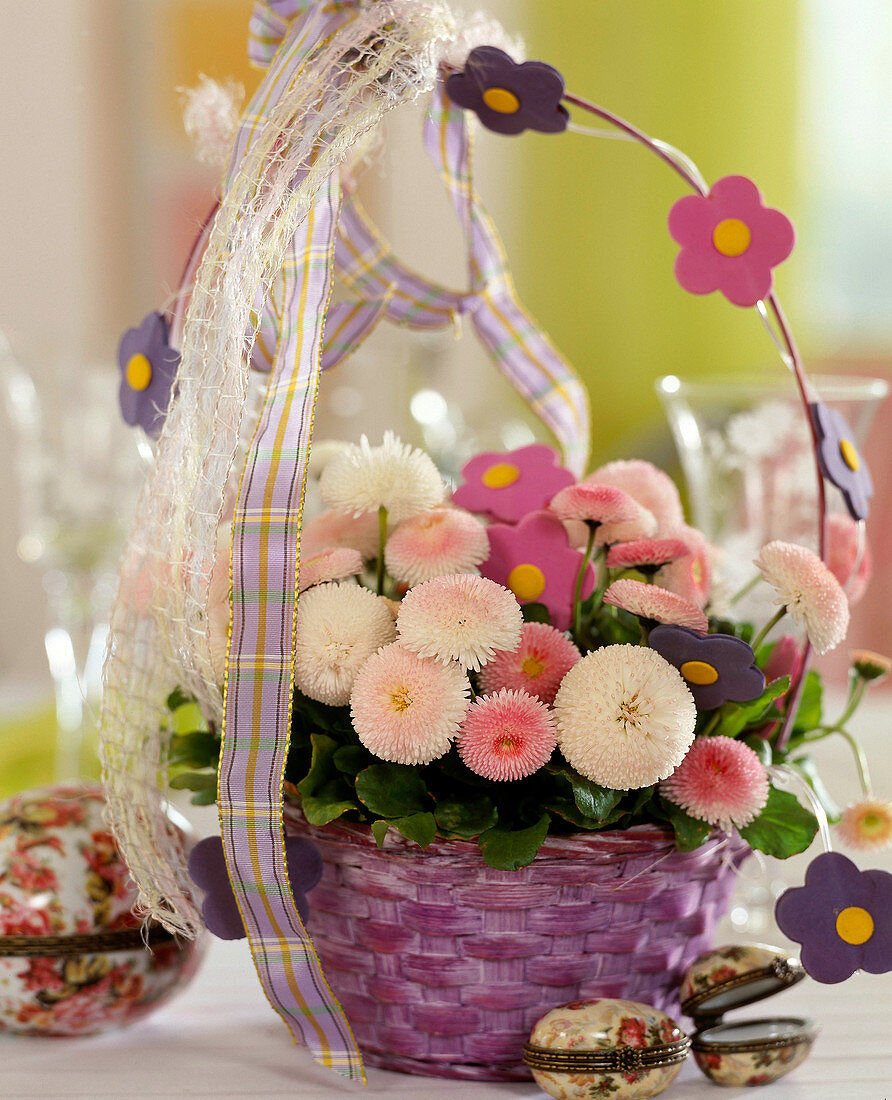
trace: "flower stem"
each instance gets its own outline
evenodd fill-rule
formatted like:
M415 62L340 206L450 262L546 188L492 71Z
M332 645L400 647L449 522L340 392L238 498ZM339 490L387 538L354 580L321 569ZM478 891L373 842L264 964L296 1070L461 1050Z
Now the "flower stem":
M590 525L587 544L581 565L578 573L574 592L573 613L573 627L572 631L574 639L578 645L580 642L581 610L581 594L586 573L591 560L595 541L596 529L595 525Z
M717 709L713 714L710 720L699 736L703 737L710 736L721 721L722 715L721 710Z
M730 604L734 605L752 590L758 583L762 579L761 574L757 573L731 597Z
M787 609L785 606L778 609L774 616L767 622L751 643L751 647L755 652L762 643L773 628L779 623L786 613Z
M385 548L387 536L388 518L388 511L385 506L380 506L378 511L379 525L379 532L377 566L377 594L381 597L384 593L385 571Z

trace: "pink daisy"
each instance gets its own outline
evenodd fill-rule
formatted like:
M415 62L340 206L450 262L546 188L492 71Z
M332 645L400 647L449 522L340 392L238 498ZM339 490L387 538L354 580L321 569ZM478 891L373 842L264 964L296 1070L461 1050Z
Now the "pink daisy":
M684 524L684 517L679 493L672 479L664 472L649 462L642 460L622 460L609 463L599 468L586 478L584 483L610 485L623 490L654 515L662 533Z
M534 773L549 760L556 744L554 716L542 702L522 691L503 689L496 694L484 696L471 705L463 722L456 744L461 758L470 770L488 779L499 781L517 780Z
M520 645L511 651L499 650L479 673L479 685L484 692L492 693L506 688L523 691L549 704L553 703L555 695L565 675L581 658L580 651L567 636L553 627L543 623L527 623L523 625Z
M847 598L839 582L817 555L804 547L776 540L763 547L755 561L763 577L777 592L776 602L785 608L797 624L803 625L817 653L823 654L835 648L845 637L849 622L849 607Z
M548 508L565 523L584 522L589 528L596 527L596 541L600 544L611 544L652 535L656 528L656 522L651 514L637 503L629 494L611 486L583 483L569 486L555 495Z
M608 568L635 569L645 572L656 572L660 567L690 554L687 544L679 538L671 537L642 539L611 546L607 556L607 564Z
M402 643L421 656L444 662L457 661L463 668L477 670L491 659L496 650L513 649L520 640L523 622L520 607L514 595L501 585L484 577L459 574L434 578L410 589L402 600L397 625Z
M346 548L330 548L306 559L301 558L299 570L299 588L300 592L320 584L359 575L363 569L363 558L357 550Z
M397 642L380 649L363 664L355 679L350 700L353 725L362 745L381 759L402 764L426 764L444 755L449 749L467 709L470 687L467 677L456 664L445 664L420 657Z
M645 620L687 627L705 635L708 630L708 621L703 611L694 604L677 595L657 586L630 579L621 579L610 585L603 597L604 603L621 608Z
M870 548L865 537L859 563L858 553L859 547L859 525L847 513L834 513L827 516L827 547L826 560L827 566L843 587L851 605L857 603L865 593L873 572L873 563Z
M709 602L712 586L712 568L710 546L703 534L695 528L682 524L666 534L684 541L688 554L664 565L656 576L657 583L662 587L681 596L702 608Z
M441 575L472 572L489 554L489 543L484 525L468 512L456 508L440 507L413 516L399 524L387 542L385 556L387 571L396 580L411 586Z
M769 781L766 771L755 752L742 742L723 736L698 738L676 771L661 784L661 793L696 819L704 821L729 833L734 827L741 828L752 822L765 806L769 793Z
M377 513L368 513L355 517L334 507L320 513L304 525L301 536L301 553L311 557L330 548L343 547L357 550L366 561L376 557L378 550L379 530Z
M892 803L868 796L846 807L837 828L839 836L846 845L855 849L867 850L887 847L892 841Z

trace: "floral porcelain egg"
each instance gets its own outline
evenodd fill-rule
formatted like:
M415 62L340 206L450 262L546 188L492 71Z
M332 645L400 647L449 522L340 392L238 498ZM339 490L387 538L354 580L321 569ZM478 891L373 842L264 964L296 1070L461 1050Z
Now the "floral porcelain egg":
M524 1049L524 1061L530 1068L539 1087L558 1100L590 1100L603 1096L615 1100L646 1100L663 1092L677 1077L690 1047L690 1040L666 1014L650 1006L627 1000L595 999L570 1003L551 1010L537 1022Z
M138 896L122 857L104 821L105 798L99 785L71 783L17 795L0 804L0 1030L39 1035L78 1036L128 1025L166 1001L193 977L202 954L202 945L191 941L177 942L159 926L149 927L147 950L140 919L131 912Z

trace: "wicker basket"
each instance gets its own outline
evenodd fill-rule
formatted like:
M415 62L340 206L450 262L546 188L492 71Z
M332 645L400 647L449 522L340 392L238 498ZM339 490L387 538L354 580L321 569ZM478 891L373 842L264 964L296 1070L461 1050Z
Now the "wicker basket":
M653 826L548 839L533 864L518 872L497 871L485 866L475 843L438 840L424 851L391 832L380 851L367 827L339 823L320 828L308 825L293 807L286 808L287 831L310 837L321 849L325 867L322 880L310 896L311 914L308 927L332 988L341 1000L366 1060L372 1065L415 1074L482 1080L524 1080L529 1074L519 1060L533 1023L550 1008L578 998L619 997L642 1001L677 1015L677 992L682 972L711 942L716 921L725 912L737 870L749 850L742 843L714 838L692 853L678 852L670 836Z

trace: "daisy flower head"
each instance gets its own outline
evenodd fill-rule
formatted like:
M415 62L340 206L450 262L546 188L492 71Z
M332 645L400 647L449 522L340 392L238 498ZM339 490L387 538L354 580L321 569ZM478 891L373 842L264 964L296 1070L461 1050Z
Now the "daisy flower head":
M610 544L653 535L657 524L651 513L636 502L630 495L615 487L595 484L583 483L569 486L555 495L548 508L565 523L580 522L596 529L596 542L600 544Z
M683 626L704 634L708 631L708 621L702 610L694 604L680 596L658 586L630 579L619 579L609 586L603 597L604 603L618 607L646 621Z
M675 537L640 539L611 546L606 561L608 568L629 569L636 569L642 572L654 573L663 566L690 554L690 549L684 541Z
M359 445L349 445L333 457L324 468L320 480L320 493L325 504L357 516L366 513L378 513L380 508L386 509L390 522L399 522L417 513L438 506L445 497L446 487L432 460L422 451L401 442L393 433L387 431L380 446L372 447L366 436L362 437Z
M416 585L437 576L472 572L489 555L489 543L485 526L468 512L458 508L440 507L411 516L399 524L386 544L385 558L388 573L397 581L410 585Z
M736 827L741 828L751 823L764 807L769 795L768 775L755 752L742 742L728 737L698 737L677 770L661 784L661 793L695 819L704 821L729 833Z
M610 485L625 491L656 518L660 531L667 531L683 524L684 516L678 489L670 477L663 471L649 462L642 460L619 460L601 466L585 479L585 483Z
M361 666L377 649L395 640L396 628L391 612L386 603L369 590L356 584L338 584L326 583L310 589L301 596L298 609L294 674L296 687L307 697L332 706L343 706L349 701L355 677Z
M470 687L466 674L454 663L445 664L421 657L397 642L383 647L366 660L356 676L350 700L353 726L362 744L378 758L401 764L426 764L442 756L449 750L467 710Z
M299 588L300 592L320 584L359 575L363 569L363 560L361 554L356 550L345 548L330 548L300 561L299 572Z
M865 850L885 848L892 842L892 803L868 796L846 807L837 828L838 834L844 843L851 848Z
M818 556L805 547L776 540L763 547L754 562L764 578L777 592L776 602L785 608L797 624L802 625L816 651L821 655L835 648L845 637L849 622L849 604L841 585Z
M693 698L678 670L652 649L625 644L608 646L588 654L566 674L553 705L558 723L558 743L565 758L580 774L601 785L620 790L643 788L668 777L679 765L693 742L697 713Z
M503 689L496 694L484 696L472 703L464 719L456 743L459 754L468 768L476 774L495 781L514 781L533 774L549 760L556 744L554 715L540 700L522 691Z
M857 522L845 513L832 513L827 516L826 529L827 535L826 558L827 566L843 587L851 606L857 603L865 593L873 573L873 563L871 549Z
M375 558L378 552L379 531L378 516L372 513L366 513L356 517L347 512L336 509L328 509L315 516L304 525L301 535L301 554L312 556L332 548L347 548L357 550L365 561Z
M662 566L656 576L657 583L662 587L681 596L703 609L709 601L712 590L712 553L710 545L700 531L687 525L682 525L671 531L671 536L684 542L687 547L687 553Z
M478 670L491 659L496 651L514 648L519 642L523 623L521 610L514 595L502 586L484 577L465 574L458 574L434 578L414 587L403 598L397 622L401 642L417 654L443 662L455 661L465 669Z
M479 683L483 692L492 693L504 688L523 691L551 705L565 674L581 659L580 651L566 635L548 624L531 622L523 624L520 644L511 651L501 650L480 670Z

